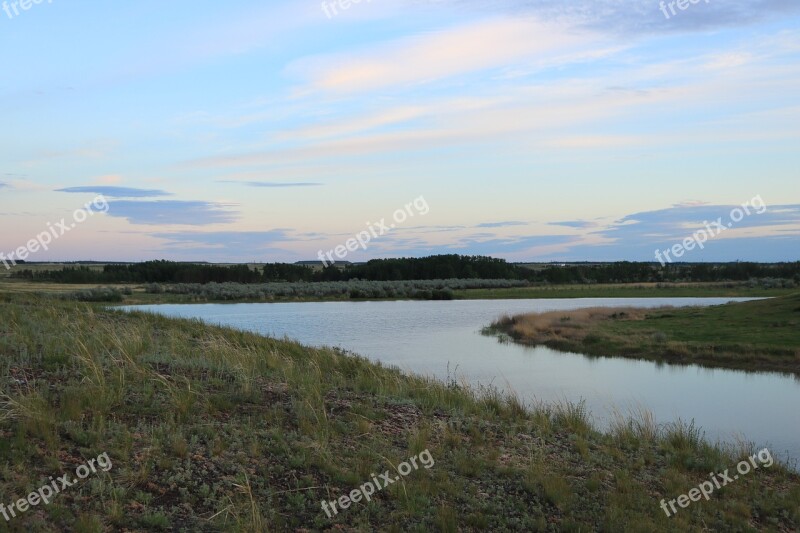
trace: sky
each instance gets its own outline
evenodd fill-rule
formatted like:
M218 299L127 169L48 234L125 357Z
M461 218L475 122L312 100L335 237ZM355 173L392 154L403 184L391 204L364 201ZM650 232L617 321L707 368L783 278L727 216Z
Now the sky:
M800 6L796 0L705 0L669 2L630 0L504 0L220 1L185 0L100 3L81 0L0 1L0 254L26 253L28 261L136 261L154 259L226 262L310 261L340 246L347 261L447 253L490 255L514 261L655 261L655 250L679 250L684 261L792 261L800 259ZM705 228L707 242L691 248L686 240ZM364 246L347 245L358 234Z

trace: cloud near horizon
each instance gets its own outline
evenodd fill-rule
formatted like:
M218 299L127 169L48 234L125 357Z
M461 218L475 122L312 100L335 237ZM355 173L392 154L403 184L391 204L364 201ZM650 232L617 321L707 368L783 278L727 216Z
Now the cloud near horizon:
M562 226L572 228L582 229L593 228L598 226L597 222L578 220L574 221L570 221L550 222L547 224L555 226Z
M527 226L528 224L527 222L517 221L504 221L502 222L491 222L478 224L474 227L479 228L496 228L518 226Z
M55 192L74 193L81 193L98 194L113 198L138 198L155 197L172 196L172 194L162 190L133 188L112 186L93 185L95 186L85 186L56 189Z
M219 183L227 183L244 185L246 186L260 188L284 188L307 187L313 187L322 186L322 183L312 182L281 182L259 181L246 181L224 180L219 180Z
M119 200L109 202L108 216L127 219L131 224L140 225L160 225L164 226L177 225L184 225L197 226L232 223L238 219L238 213L228 210L226 205L214 202L166 200L148 201Z
M686 253L681 260L707 262L747 260L751 256L762 257L764 261L779 261L784 247L800 240L800 204L765 206L766 210L759 214L755 208L761 204L755 204L748 215L738 205L680 205L658 210L633 213L605 225L600 224L584 227L578 224L572 228L591 230L581 233L582 241L566 248L558 258L568 260L623 260L654 261L655 249L664 250L682 242L697 232L714 230L702 249L698 248ZM724 229L717 229L716 222L721 223Z
M447 253L504 257L512 261L614 261L621 260L654 261L654 251L671 247L720 218L726 226L735 205L681 205L658 210L637 212L609 221L575 221L543 222L540 227L562 226L567 234L530 234L537 229L523 230L530 224L486 223L484 227L459 225L445 227L419 225L400 228L371 242L366 252L353 253L348 259L356 262L376 258L429 255ZM158 251L198 260L208 257L227 262L260 260L267 261L315 260L317 249L329 250L353 235L348 232L303 232L286 227L263 231L156 231L148 234L164 242ZM800 204L768 206L765 212L758 214L753 210L720 234L709 239L704 250L695 249L680 260L706 262L746 260L745 252L762 254L765 261L778 261L780 251L797 242L800 235ZM129 202L113 201L108 214L129 219L132 224L161 225L168 219L170 224L199 226L209 223L229 223L236 215L219 204L200 202ZM200 223L194 217L211 221ZM491 233L476 229L495 229ZM306 248L311 241L314 248Z

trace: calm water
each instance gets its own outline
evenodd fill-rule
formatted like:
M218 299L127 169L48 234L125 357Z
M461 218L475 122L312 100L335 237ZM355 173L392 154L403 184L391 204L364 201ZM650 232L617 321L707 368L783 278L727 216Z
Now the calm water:
M627 299L589 299L363 302L165 305L128 307L176 317L189 317L276 337L287 336L307 345L340 347L410 372L445 378L454 374L468 382L512 390L527 401L585 400L598 427L604 427L615 408L624 412L640 406L650 410L659 422L694 419L709 439L730 441L739 436L760 446L769 446L773 454L798 460L800 450L800 380L775 373L747 373L739 371L670 366L618 358L591 358L581 355L500 343L494 338L482 336L479 330L501 314L601 306L713 305L741 299L719 298L631 298Z

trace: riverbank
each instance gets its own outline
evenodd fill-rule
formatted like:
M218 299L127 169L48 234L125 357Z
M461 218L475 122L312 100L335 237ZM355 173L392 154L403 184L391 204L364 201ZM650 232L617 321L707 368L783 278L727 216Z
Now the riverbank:
M527 410L517 399L407 375L337 351L313 349L244 332L139 313L126 313L28 294L23 297L0 293L0 361L5 375L0 406L0 451L6 463L0 478L0 494L6 503L23 497L53 477L72 472L87 460L107 452L114 467L63 491L50 504L18 515L0 529L33 530L173 529L254 531L312 529L367 529L392 531L521 530L687 530L705 528L725 530L772 529L788 531L800 528L800 478L780 464L760 468L669 519L660 506L708 479L709 473L734 468L743 457L743 450L706 445L698 428L684 424L656 427L648 417L619 423L609 435L594 431L582 406L542 406ZM387 470L395 476L395 466L428 450L436 464L413 471L374 495L328 517L320 503L341 498Z
M132 284L99 285L95 284L70 284L22 281L0 277L0 291L21 294L41 293L76 299L95 292L89 299L116 304L130 305L204 303L326 302L335 301L392 301L409 299L407 289L402 295L384 290L381 296L374 296L363 290L340 289L329 284L321 284L319 289L308 283L290 284L283 290L258 290L259 286L233 283L228 291L224 286L184 285L163 285L157 290L152 286ZM745 282L713 283L653 283L542 285L518 287L454 289L444 290L435 288L416 292L416 299L493 300L499 299L604 298L677 297L775 297L797 292L797 288L786 288L765 283ZM427 282L388 282L393 283L431 283Z
M768 287L751 282L728 282L706 283L698 282L696 283L633 283L553 285L491 289L474 289L454 292L454 299L537 299L560 298L617 298L674 297L747 297L752 298L773 297L797 293L797 288Z
M488 334L502 334L521 344L546 346L559 350L602 356L618 356L674 364L697 364L702 366L760 371L779 371L800 375L800 293L770 299L708 307L643 309L629 308L601 308L526 314L499 319L484 331Z

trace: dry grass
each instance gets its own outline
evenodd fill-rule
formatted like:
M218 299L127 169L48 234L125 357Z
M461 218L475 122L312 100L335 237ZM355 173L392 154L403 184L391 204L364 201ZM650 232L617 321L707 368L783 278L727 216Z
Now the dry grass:
M55 294L63 294L72 293L77 291L104 288L114 288L119 289L130 288L135 292L144 292L144 287L140 285L120 284L65 284L46 282L35 282L5 278L0 275L0 290L6 293ZM0 271L4 270L0 263Z
M502 341L506 337L523 344L537 346L542 345L561 351L581 353L594 356L624 357L683 365L690 364L757 371L776 371L800 374L800 293L746 302L704 307L670 308L590 308L571 311L556 311L502 317L484 330L484 334L500 334Z
M578 342L582 342L591 331L593 326L599 322L610 320L643 320L652 310L632 307L618 308L612 308L595 307L569 311L555 311L525 314L512 317L504 316L492 325L506 332L512 337L536 344L543 344L547 342L568 340Z

